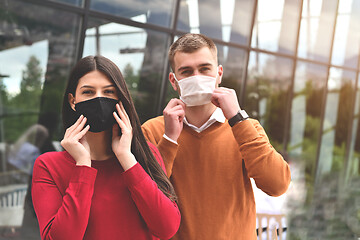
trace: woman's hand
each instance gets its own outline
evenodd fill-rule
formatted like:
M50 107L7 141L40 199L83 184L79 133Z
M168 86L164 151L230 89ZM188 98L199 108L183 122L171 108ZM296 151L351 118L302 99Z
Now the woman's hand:
M86 140L85 134L86 134L91 126L87 125L84 129L84 126L87 120L82 114L77 121L73 125L67 129L65 133L64 138L61 142L62 147L73 157L76 162L76 165L82 165L91 166L90 148Z
M131 152L131 144L133 135L131 123L129 118L122 104L122 103L116 105L116 109L118 113L114 112L113 115L116 120L117 124L113 125L112 140L112 149L117 158L125 171L135 165L137 162L134 156ZM119 135L119 127L121 130L122 135Z

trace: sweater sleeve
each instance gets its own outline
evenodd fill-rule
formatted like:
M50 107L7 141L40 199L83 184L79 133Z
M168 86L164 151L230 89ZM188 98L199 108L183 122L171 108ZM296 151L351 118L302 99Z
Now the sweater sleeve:
M254 179L257 187L269 195L274 196L278 196L286 192L289 185L291 176L289 166L283 158L272 146L263 128L257 120L250 119L234 125L232 128L233 133L239 146L245 165L247 171L250 177Z
M162 132L157 132L159 128L156 128L156 131L152 130L152 128L145 123L142 127L143 133L147 141L151 142L153 144L157 147L160 152L165 165L167 177L168 175L169 179L172 173L172 169L174 162L178 149L178 145L164 138Z
M144 170L138 162L136 165L129 169L124 174L125 184L126 184L137 207L140 213L152 234L157 237L163 239L169 239L176 233L180 225L180 220L181 218L179 210L175 202L172 202L157 186L157 185Z
M41 239L69 239L83 239L87 225L90 212L91 200L93 194L95 179L97 174L97 170L86 166L76 166L72 173L69 184L64 196L60 193L57 185L50 173L48 168L42 160L40 156L36 161L34 167L32 185L32 194L34 207L39 223Z

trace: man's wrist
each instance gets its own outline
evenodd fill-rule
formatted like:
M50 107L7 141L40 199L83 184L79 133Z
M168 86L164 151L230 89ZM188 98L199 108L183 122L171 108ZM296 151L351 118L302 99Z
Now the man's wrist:
M241 110L231 118L228 121L229 125L232 127L237 123L238 123L245 120L249 118L249 117L245 110Z

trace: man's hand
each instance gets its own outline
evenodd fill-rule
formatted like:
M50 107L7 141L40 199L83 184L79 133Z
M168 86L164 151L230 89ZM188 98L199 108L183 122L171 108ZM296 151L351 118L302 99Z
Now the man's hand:
M223 87L219 87L214 90L211 100L214 105L222 109L223 113L227 120L231 118L237 114L237 112L241 110L238 101L236 93L233 89L231 89Z
M171 139L175 141L177 141L178 138L183 128L183 120L185 116L185 103L178 99L171 99L165 108L163 112L165 125L165 135Z

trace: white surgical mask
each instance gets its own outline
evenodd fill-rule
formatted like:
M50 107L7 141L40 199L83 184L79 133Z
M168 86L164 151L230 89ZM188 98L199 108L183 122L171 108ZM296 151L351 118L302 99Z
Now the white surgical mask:
M182 79L179 81L176 77L174 73L172 73L179 86L181 95L180 98L187 106L197 106L206 104L211 102L212 93L215 91L216 81L218 74L214 77L199 75L190 76L190 77Z

